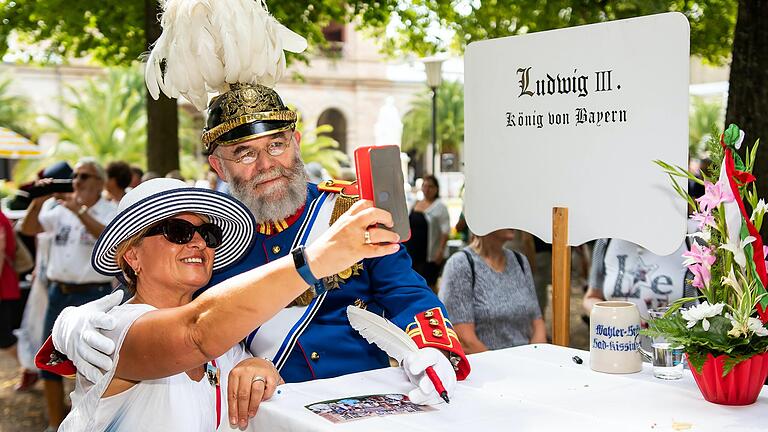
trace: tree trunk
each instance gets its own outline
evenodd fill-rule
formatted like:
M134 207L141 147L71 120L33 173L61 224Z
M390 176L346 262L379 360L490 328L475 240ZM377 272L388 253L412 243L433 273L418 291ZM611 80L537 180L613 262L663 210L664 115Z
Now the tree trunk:
M768 24L768 3L764 0L740 0L735 28L729 84L729 91L726 118L726 127L733 122L746 132L745 144L752 145L759 137L761 141L754 169L754 173L759 180L758 192L764 199L768 194L768 187L764 186L768 177L768 84L768 32L764 30ZM763 237L767 230L763 228Z
M158 101L154 100L147 92L147 147L146 151L148 171L153 171L162 176L173 170L179 169L178 107L176 99L167 98L162 92ZM156 41L162 31L158 17L162 10L157 0L145 0L145 32L147 39L147 50Z

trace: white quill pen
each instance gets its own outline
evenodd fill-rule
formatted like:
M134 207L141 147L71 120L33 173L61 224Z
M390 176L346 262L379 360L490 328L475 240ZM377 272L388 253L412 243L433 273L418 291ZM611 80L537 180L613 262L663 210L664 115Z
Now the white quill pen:
M350 305L347 309L347 315L352 327L360 333L368 342L376 345L401 365L407 354L420 350L415 342L401 329L388 320L380 316L363 309ZM433 368L429 365L425 372L434 385L439 396L448 403L449 397L442 383Z
M368 342L376 345L401 364L408 353L418 351L419 349L415 342L401 329L388 320L380 316L355 306L347 306L347 315L352 327L360 333Z

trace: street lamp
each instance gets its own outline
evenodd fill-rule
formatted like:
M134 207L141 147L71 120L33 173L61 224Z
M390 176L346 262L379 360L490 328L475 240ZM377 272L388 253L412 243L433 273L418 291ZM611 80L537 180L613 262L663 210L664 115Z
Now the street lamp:
M422 59L425 65L427 86L432 90L432 130L431 136L432 140L431 145L431 174L436 174L435 160L438 154L436 140L437 142L437 92L442 80L441 68L445 58L436 56Z

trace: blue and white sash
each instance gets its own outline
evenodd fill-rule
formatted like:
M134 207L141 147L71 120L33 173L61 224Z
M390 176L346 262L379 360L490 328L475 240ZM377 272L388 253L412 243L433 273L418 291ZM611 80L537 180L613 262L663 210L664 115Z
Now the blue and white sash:
M284 309L249 335L246 341L246 345L254 357L271 358L279 372L282 368L296 344L298 340L320 308L328 292L314 298L308 306L295 306ZM301 226L292 244L291 249L301 245L309 245L327 230L337 194L323 193L312 202L307 210L308 214Z

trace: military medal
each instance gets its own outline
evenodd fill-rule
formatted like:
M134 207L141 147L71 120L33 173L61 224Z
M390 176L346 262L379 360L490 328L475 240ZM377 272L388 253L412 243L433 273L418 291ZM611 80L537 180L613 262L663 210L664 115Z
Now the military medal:
M363 263L355 263L350 267L336 274L322 279L325 285L327 290L338 289L340 288L340 284L346 283L351 277L360 275L360 273L363 269Z

